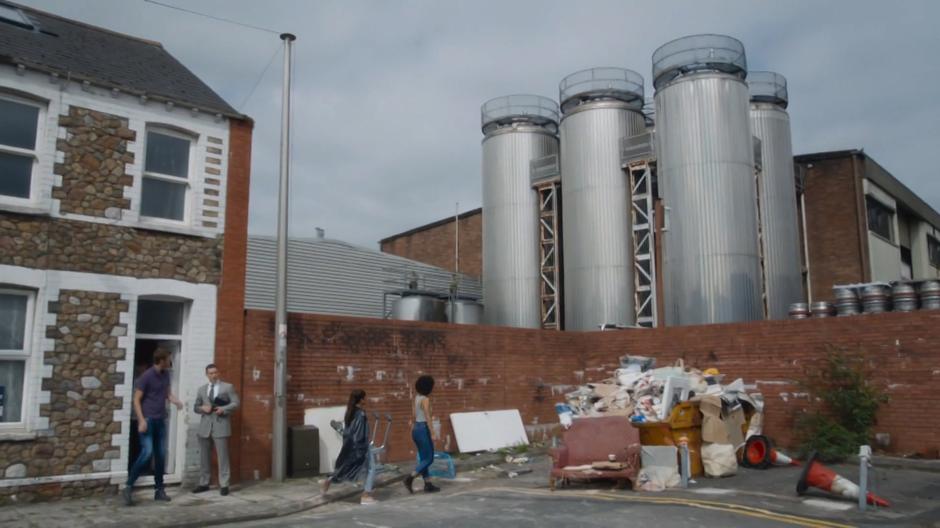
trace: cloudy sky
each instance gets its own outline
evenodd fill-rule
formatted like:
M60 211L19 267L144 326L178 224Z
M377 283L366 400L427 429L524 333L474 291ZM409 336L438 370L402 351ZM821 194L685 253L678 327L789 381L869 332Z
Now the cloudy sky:
M453 214L456 201L464 211L481 205L479 105L490 98L511 93L536 93L556 98L559 79L574 71L595 66L623 66L642 73L651 96L650 57L655 48L673 38L694 33L725 33L744 41L750 68L781 71L789 80L795 153L862 148L935 208L940 210L940 170L936 161L940 147L940 30L940 1L705 1L533 1L159 0L166 3L296 34L291 235L313 236L315 226L325 228L328 236L374 247L380 238ZM19 0L53 13L158 41L240 111L255 118L250 232L269 235L275 232L279 136L281 57L277 56L251 97L245 100L281 43L277 36L159 7L141 0Z

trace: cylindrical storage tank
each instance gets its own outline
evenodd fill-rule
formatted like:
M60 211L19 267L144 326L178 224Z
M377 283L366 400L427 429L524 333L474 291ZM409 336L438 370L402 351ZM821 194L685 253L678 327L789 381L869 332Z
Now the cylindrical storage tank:
M597 330L603 324L633 325L636 319L635 310L630 185L622 168L620 149L621 139L645 132L643 78L636 72L620 68L594 68L573 73L562 80L559 89L563 117L560 124L562 199L562 237L564 261L564 306L565 328L569 330Z
M857 315L860 313L860 309L858 297L853 288L835 288L836 305L837 315L840 316L848 316Z
M446 303L438 296L427 292L409 291L402 292L400 299L395 300L392 307L391 318L398 320L423 321L447 322Z
M932 280L927 280L922 283L919 290L920 296L921 309L940 309L940 281Z
M750 119L752 134L761 141L761 170L758 181L759 210L764 266L763 275L768 319L786 319L789 304L803 300L802 269L794 169L789 116L787 112L788 98L786 79L782 75L772 72L749 72L747 80L750 93Z
M557 130L559 114L557 104L549 98L533 95L510 95L489 100L481 108L483 137L482 146L483 230L483 290L486 307L484 315L487 324L532 328L541 327L539 283L540 274L537 196L530 183L530 162L535 159L558 154Z
M483 315L483 306L474 299L457 297L459 298L447 300L447 315L449 322L457 324L481 324Z
M917 294L913 286L908 283L897 283L892 288L893 311L908 312L913 311L917 309Z
M699 35L674 40L657 49L653 55L659 189L666 209L664 241L663 288L664 315L667 325L705 324L763 319L764 315L757 229L758 224L752 138L750 133L746 59L743 45L736 39L719 35Z

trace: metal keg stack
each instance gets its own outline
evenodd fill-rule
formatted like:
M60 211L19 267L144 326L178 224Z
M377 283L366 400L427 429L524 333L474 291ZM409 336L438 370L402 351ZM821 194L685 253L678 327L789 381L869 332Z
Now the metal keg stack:
M790 319L822 318L834 315L839 317L890 312L912 312L918 310L940 310L940 280L932 279L920 281L896 281L891 284L881 282L861 284L839 285L833 287L835 299L834 305L826 301L819 301L811 303L794 303L789 305L789 315Z
M893 311L902 312L911 312L917 310L917 293L913 285L909 283L898 282L892 287L892 293Z
M882 313L888 311L889 307L889 291L886 286L878 284L865 285L862 291L861 299L864 313L868 314L875 313Z
M936 280L927 280L922 283L919 290L920 294L920 301L921 309L940 309L940 281Z
M834 288L835 291L837 316L841 317L859 315L861 312L858 296L853 288L839 287L841 288Z
M810 312L809 305L804 302L797 302L789 305L789 317L792 319L806 319L810 316Z
M833 305L827 301L816 301L811 304L811 312L813 318L825 318L833 316Z

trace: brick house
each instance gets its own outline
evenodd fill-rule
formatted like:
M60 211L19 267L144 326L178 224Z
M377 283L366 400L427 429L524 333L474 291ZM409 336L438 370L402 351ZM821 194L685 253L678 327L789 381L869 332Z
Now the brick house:
M0 0L0 396L0 503L90 494L122 483L137 450L136 425L132 420L131 401L133 378L149 365L157 345L174 352L173 391L191 406L207 363L214 361L236 381L240 380L245 256L252 121L231 107L155 41L145 41ZM168 482L188 481L199 469L194 426L198 421L190 408L170 413L167 470Z

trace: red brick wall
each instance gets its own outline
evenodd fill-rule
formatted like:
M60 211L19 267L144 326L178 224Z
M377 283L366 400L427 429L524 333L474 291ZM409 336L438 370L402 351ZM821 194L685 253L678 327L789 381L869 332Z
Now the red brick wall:
M381 251L389 253L450 270L454 270L454 252L455 230L453 219L425 229L418 228L413 232L385 239L381 243ZM459 271L477 278L482 277L482 214L479 210L462 214L459 220Z
M852 155L826 160L812 160L812 167L807 166L805 184L806 217L811 287L813 300L833 300L832 286L836 284L860 283L867 279L867 232L863 204L860 200L861 193L857 186L856 167L858 163Z
M893 400L880 414L876 431L891 433L893 453L919 452L936 457L940 440L936 424L940 422L940 394L931 388L940 378L940 312L914 312L818 320L780 321L595 333L563 332L291 314L289 321L288 425L301 423L305 407L344 405L350 389L364 388L370 409L394 415L390 453L393 461L415 458L410 436L413 381L421 373L433 374L438 382L433 395L435 415L442 417L444 436L451 435L450 450L457 448L446 415L458 411L517 408L536 439L547 433L557 421L553 406L577 383L605 378L623 353L653 355L662 366L682 357L690 366L719 368L730 380L742 376L747 383L757 383L766 400L767 432L781 445L792 444L792 418L811 404L794 384L831 346L864 353L875 369L874 381L887 389ZM240 477L269 476L273 355L273 312L247 311L246 325L241 447Z
M253 123L249 121L232 121L230 127L230 140L226 194L226 208L222 262L222 271L217 300L216 340L215 361L224 380L233 384L238 394L243 394L242 379L243 372L244 314L245 277L252 134ZM237 413L233 419L232 438L239 438L241 418ZM230 457L231 467L239 467L240 460L238 450L232 450ZM235 472L233 478L237 481L239 473Z

